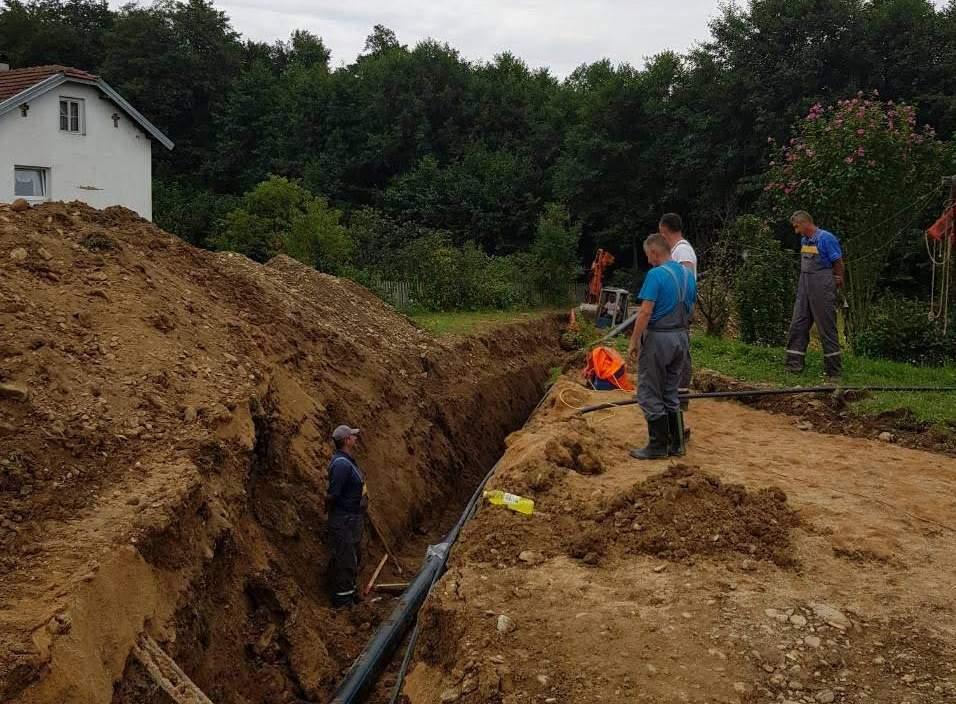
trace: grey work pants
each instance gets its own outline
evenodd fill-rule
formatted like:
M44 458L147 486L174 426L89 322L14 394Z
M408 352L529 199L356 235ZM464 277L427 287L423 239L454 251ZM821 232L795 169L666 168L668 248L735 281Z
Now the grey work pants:
M659 331L648 330L644 335L641 347L638 368L638 384L637 401L647 419L653 421L671 412L680 411L680 404L678 396L682 373L685 367L690 368L686 363L689 344L689 336L686 328L677 330Z
M330 555L330 561L328 578L331 590L332 601L335 606L351 602L356 595L361 543L364 526L364 515L335 511L328 516L328 539Z
M811 326L815 323L823 345L825 373L830 376L839 376L842 369L842 358L837 329L836 298L836 287L831 270L826 269L815 272L803 272L800 277L787 346L787 369L794 372L803 371L806 352L809 342Z

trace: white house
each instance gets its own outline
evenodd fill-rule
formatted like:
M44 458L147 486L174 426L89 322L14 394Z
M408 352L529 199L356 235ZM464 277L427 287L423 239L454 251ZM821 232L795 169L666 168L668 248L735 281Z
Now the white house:
M173 149L173 143L99 77L80 70L61 66L44 66L11 70L0 63L0 203L22 198L34 202L52 200L79 200L99 208L115 205L125 206L149 220L152 216L151 140L168 149Z

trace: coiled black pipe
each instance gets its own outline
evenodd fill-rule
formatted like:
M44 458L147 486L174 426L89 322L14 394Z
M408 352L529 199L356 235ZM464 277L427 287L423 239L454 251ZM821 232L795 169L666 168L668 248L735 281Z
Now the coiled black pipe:
M902 386L834 386L825 386L781 388L771 389L757 389L688 393L679 394L680 400L753 397L784 395L793 395L811 393L831 393L843 391L906 392L956 392L956 387ZM637 404L637 399L629 399L619 401L602 403L577 409L579 414L585 414L606 409Z
M500 458L480 482L456 524L439 544L429 547L424 565L404 593L388 618L381 624L370 642L354 662L336 692L330 704L353 704L360 701L373 685L394 650L400 643L411 622L416 616L430 590L444 572L451 549L464 526L473 516L482 497L484 488L496 471L500 463ZM410 661L417 634L417 629L402 664L395 691L400 691L406 670ZM536 407L535 412L552 392L553 385L544 395Z

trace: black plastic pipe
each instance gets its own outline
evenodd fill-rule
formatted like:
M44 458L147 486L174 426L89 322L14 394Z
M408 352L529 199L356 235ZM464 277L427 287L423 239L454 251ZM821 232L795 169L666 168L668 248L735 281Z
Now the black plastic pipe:
M729 391L686 393L679 394L680 400L753 397L785 395L794 395L810 393L831 393L839 391L909 392L956 392L956 387L902 386L818 386L814 387L801 387L766 389L733 390ZM637 404L637 399L628 399L614 402L607 402L585 407L578 410L579 415L606 409Z
M630 327L634 324L638 316L634 314L623 322L611 329L605 336L594 342L589 344L587 347L595 347L616 336Z

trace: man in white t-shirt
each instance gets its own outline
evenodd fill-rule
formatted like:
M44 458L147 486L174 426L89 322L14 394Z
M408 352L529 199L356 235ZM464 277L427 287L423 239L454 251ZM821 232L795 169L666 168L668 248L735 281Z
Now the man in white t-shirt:
M665 213L659 221L659 231L671 249L671 258L692 272L696 281L698 260L694 248L683 236L682 218L677 213ZM680 380L680 390L683 394L689 389L692 375L692 367L689 343ZM688 406L688 401L681 401L682 409L686 410ZM689 437L689 429L685 428L685 437Z

